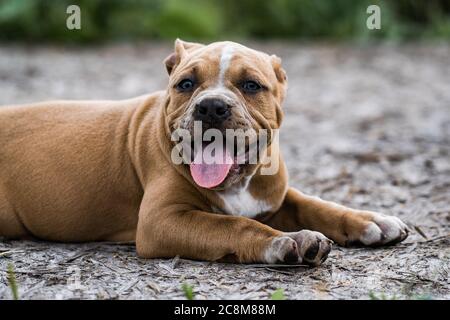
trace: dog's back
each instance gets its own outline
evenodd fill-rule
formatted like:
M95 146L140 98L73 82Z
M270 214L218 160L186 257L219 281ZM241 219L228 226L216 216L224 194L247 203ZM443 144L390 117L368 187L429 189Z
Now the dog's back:
M134 110L145 101L146 96L123 101L64 101L46 102L29 105L0 107L0 236L16 237L35 236L40 238L72 241L105 239L118 240L133 240L139 203L142 192L129 159L128 144L128 127ZM116 226L107 225L119 221ZM97 228L104 224L104 230Z

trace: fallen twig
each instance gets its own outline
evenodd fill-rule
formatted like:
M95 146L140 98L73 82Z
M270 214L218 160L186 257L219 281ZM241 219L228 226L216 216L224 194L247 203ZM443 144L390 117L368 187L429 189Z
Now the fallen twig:
M304 267L308 268L310 267L309 265L301 264L246 264L242 266L253 268L293 268Z
M78 253L77 253L71 257L62 262L59 263L62 264L70 263L81 257L92 254L90 251L94 248L90 248L82 251Z
M9 251L0 252L0 257L9 255L15 253L20 253L25 251L22 250L7 250Z
M421 230L419 226L415 225L414 224L414 229L424 238L427 240L429 239L425 233Z
M121 294L129 290L137 284L140 280L138 279L131 283L131 284L123 286L121 289L120 288L118 294Z
M283 274L288 275L293 275L294 273L289 271L274 269L275 268L266 267L265 270L266 270L274 272Z

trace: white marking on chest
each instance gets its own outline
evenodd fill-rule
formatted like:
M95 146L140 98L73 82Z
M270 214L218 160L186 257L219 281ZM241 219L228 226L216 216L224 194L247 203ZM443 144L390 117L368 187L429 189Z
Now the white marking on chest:
M224 212L231 215L238 216L242 216L252 218L258 215L258 214L270 211L274 208L269 203L262 199L258 199L252 196L248 189L248 182L243 187L217 192L217 194L224 204L222 210Z
M234 50L235 50L233 46L229 45L228 45L223 48L223 49L221 54L219 74L218 84L216 86L221 87L225 84L224 83L225 74L228 69L230 65L231 59L233 58Z

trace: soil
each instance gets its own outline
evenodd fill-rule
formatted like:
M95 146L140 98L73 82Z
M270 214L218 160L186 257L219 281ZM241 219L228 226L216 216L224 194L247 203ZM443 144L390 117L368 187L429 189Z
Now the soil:
M450 46L445 44L373 45L369 46L275 43L250 43L254 47L281 56L289 77L289 92L285 105L285 120L281 135L281 145L290 173L291 184L304 192L353 207L373 210L397 216L407 223L412 230L408 239L394 247L372 248L344 248L335 246L327 261L319 268L226 264L191 261L182 259L144 260L136 256L134 245L109 243L71 244L0 240L0 299L10 299L12 295L7 279L8 265L14 267L20 299L167 299L184 298L182 283L192 284L196 299L268 299L276 289L282 288L287 299L450 299ZM131 97L161 89L167 85L167 76L162 61L170 53L172 43L143 43L133 45L119 44L89 48L11 45L0 44L0 105L55 99L118 99Z

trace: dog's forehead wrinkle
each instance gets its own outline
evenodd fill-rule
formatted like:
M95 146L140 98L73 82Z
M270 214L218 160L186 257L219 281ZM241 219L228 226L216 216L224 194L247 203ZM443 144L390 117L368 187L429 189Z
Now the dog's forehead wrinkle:
M238 100L234 93L230 90L224 87L212 87L214 88L207 89L201 92L196 99L199 102L207 98L220 98L226 101L227 103L232 104L238 101Z
M235 56L248 56L249 52L253 57L257 57L257 61L259 58L257 52L236 43L226 41L228 42L221 42L211 48L214 53L214 55L218 54L219 70L219 83L223 82L226 73L230 66L231 62Z
M207 63L215 62L218 66L217 73L210 78L215 82L215 87L221 87L225 86L225 79L228 71L234 64L234 59L239 60L239 66L242 68L257 71L260 75L260 67L266 62L265 53L255 50L249 48L237 43L228 41L213 43L191 53L182 64L181 70L192 69L193 66L198 66Z

